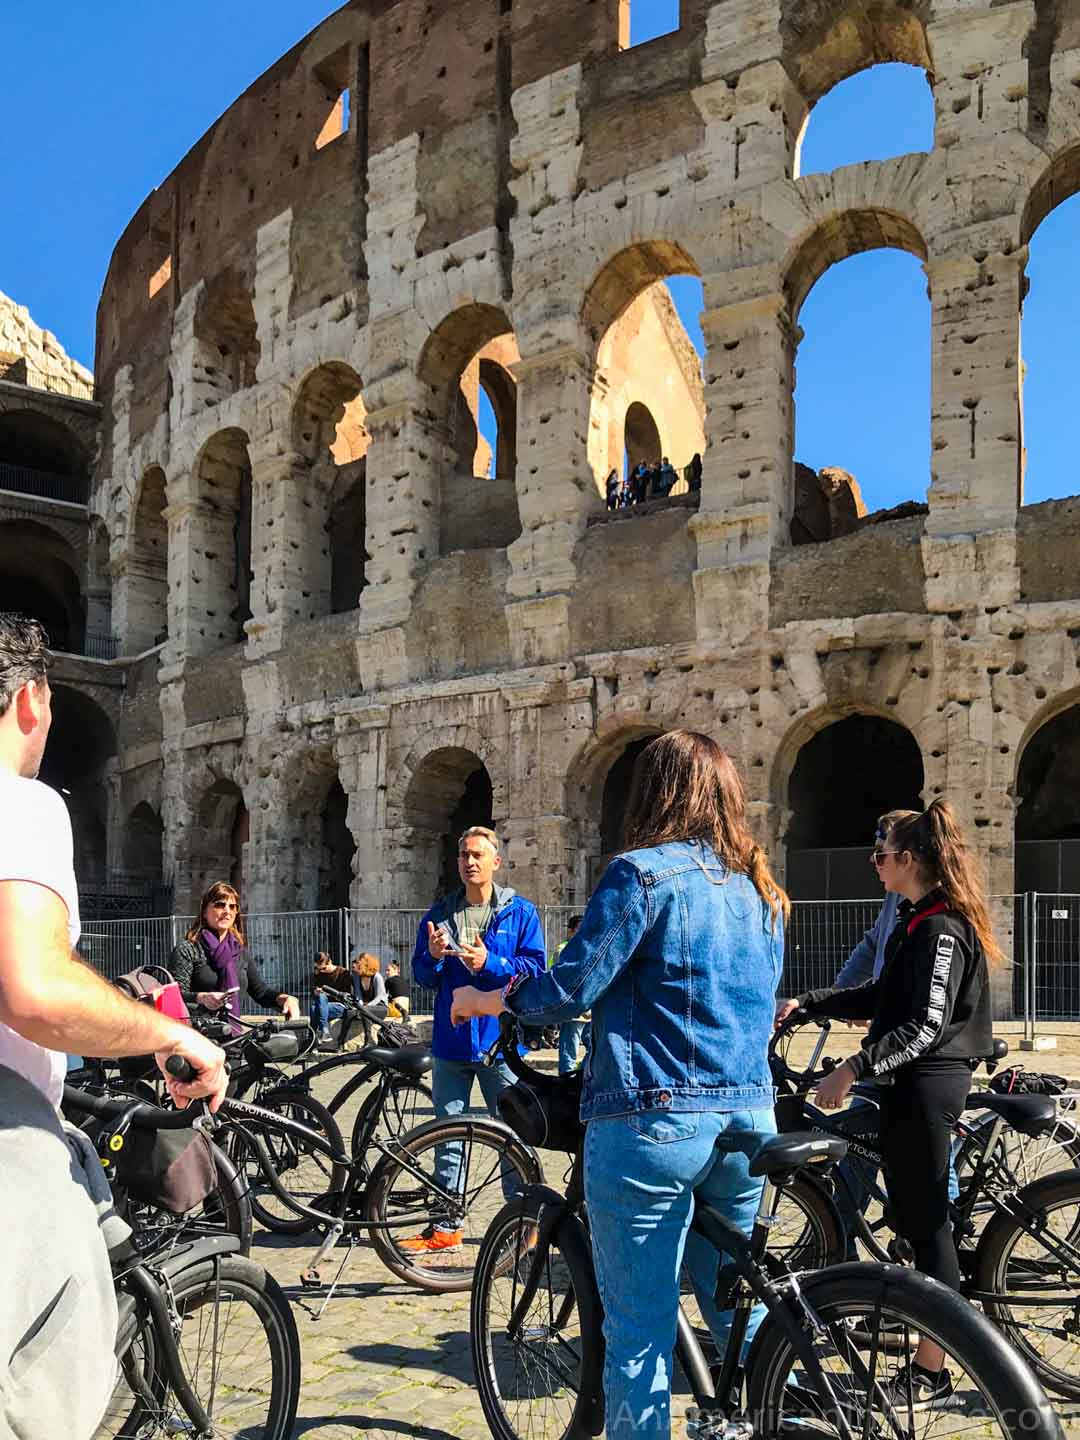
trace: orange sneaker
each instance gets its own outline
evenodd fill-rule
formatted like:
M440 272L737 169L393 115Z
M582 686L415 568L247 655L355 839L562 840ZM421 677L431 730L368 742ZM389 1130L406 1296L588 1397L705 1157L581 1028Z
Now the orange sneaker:
M441 1230L430 1226L417 1236L410 1237L398 1242L398 1249L413 1253L425 1253L461 1249L464 1236L460 1230L453 1231Z

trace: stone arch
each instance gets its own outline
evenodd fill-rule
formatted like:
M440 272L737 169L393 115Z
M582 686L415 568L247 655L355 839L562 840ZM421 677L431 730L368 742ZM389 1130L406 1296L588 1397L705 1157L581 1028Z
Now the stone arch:
M870 207L848 209L824 216L808 231L804 231L790 246L781 267L791 321L796 323L804 301L812 288L830 267L854 255L881 248L893 248L911 253L924 263L929 259L926 242L912 220L897 211Z
M890 97L901 96L906 103L886 106L892 122L887 153L869 153L868 138L860 127L839 126L837 114L850 114L866 102L869 84L858 82L853 74L837 83L808 110L795 142L792 163L792 176L797 179L805 174L824 174L860 161L877 160L908 154L929 153L934 146L935 110L932 77L923 66L884 60L856 72L862 76L868 68L879 72L872 83L878 89L884 88ZM807 162L807 139L815 125L821 142L827 135L830 154L817 157L818 163ZM917 84L924 102L920 113L914 93ZM926 130L917 137L911 134L917 124ZM882 74L882 67L892 73Z
M589 741L569 767L566 784L566 808L573 823L574 853L571 864L573 897L583 898L591 892L608 862L621 846L621 828L635 763L644 747L664 731L654 723L641 721L621 724L609 733Z
M33 495L85 505L89 497L89 456L82 442L69 427L54 419L32 410L10 410L0 415L0 488Z
M677 467L687 464L694 453L705 454L704 389L700 358L687 334L664 281L684 274L700 278L700 269L686 247L671 240L646 240L617 252L600 268L584 296L580 318L593 366L587 453L599 495L604 495L604 483L611 469L622 470L626 450L628 413L635 404L649 411L658 434L660 454L668 454Z
M292 418L293 449L308 467L310 481L303 518L309 534L299 542L308 559L303 580L315 614L338 613L355 609L366 582L366 457L370 443L360 377L344 362L325 362L307 376L298 390Z
M255 384L260 349L251 288L237 270L230 268L207 282L198 298L193 324L194 342L193 383L196 401L201 405L214 404Z
M198 583L191 588L192 610L188 653L195 655L205 654L243 639L245 622L251 618L252 550L252 482L247 433L237 427L218 432L206 442L196 463L197 505L192 521L192 573Z
M520 358L511 320L502 308L484 303L472 303L452 312L436 326L421 352L417 376L431 391L431 412L444 445L440 515L440 550L443 555L453 551L506 547L522 534L516 491L517 422L516 383L511 369ZM499 422L499 454L495 456L479 428L479 392L483 383ZM489 475L494 457L495 475Z
M127 816L121 840L121 866L125 875L160 887L163 877L163 842L164 830L162 818L147 801L139 801Z
M1054 893L1080 893L1080 826L1074 801L1076 790L1070 779L1080 773L1080 691L1072 689L1042 707L1026 728L1017 750L1013 791L1016 808L1015 829L1015 889Z
M453 745L429 751L412 773L403 801L404 848L409 855L409 885L413 903L429 904L437 895L447 893L459 883L456 864L457 841L462 831L472 825L494 826L494 787L487 767L477 752Z
M165 641L168 629L168 524L164 514L167 504L165 471L159 466L151 465L141 475L133 508L125 578L126 604L123 641L128 652L137 653Z
M192 904L196 905L200 896L211 883L223 879L240 892L242 908L246 903L244 885L245 851L250 831L248 812L240 786L231 778L222 776L215 779L203 792L196 807L194 824L189 837L189 871L191 879Z
M662 450L660 433L650 410L641 401L633 401L627 409L624 423L625 473L630 473L639 463L654 464L660 461Z
M39 778L63 793L70 812L74 839L74 864L80 886L88 886L103 879L108 872L109 799L108 770L116 754L116 736L112 720L96 700L74 687L59 683L52 686L52 724Z
M27 520L0 521L0 609L21 611L41 621L49 633L52 649L82 655L85 645L85 601L81 579L86 561L50 526Z
M931 0L783 0L780 29L783 62L807 106L811 107L826 93L851 75L879 63L900 62L924 69L932 81L934 70L928 32L932 7Z
M289 759L281 775L280 792L288 800L279 821L283 828L279 838L280 859L276 865L280 909L323 910L349 907L356 843L348 824L348 797L341 782L339 765L331 743L304 747Z
M881 890L868 864L876 818L890 809L921 809L925 777L921 747L913 732L894 717L862 705L841 714L822 712L794 727L778 751L773 777L784 813L780 838L787 850L787 886L794 899L877 898Z

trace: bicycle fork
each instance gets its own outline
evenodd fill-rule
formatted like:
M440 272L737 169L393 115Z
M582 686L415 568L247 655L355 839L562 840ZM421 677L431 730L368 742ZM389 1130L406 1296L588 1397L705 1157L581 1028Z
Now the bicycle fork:
M200 1440L212 1440L215 1425L188 1381L179 1352L174 1320L179 1321L168 1280L163 1275L158 1280L144 1265L138 1265L126 1273L126 1280L138 1299L144 1302L150 1315L155 1337L160 1346L165 1375L181 1407L194 1427L194 1435ZM158 1408L151 1395L152 1408ZM215 1273L219 1266L215 1260ZM147 1396L141 1396L145 1404Z

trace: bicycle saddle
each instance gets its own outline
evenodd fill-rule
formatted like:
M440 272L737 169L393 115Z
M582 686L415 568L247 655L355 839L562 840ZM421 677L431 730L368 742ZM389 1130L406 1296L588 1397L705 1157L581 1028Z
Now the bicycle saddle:
M430 1048L423 1044L413 1044L398 1048L375 1046L364 1048L364 1059L384 1067L393 1069L416 1079L432 1070L432 1059Z
M1044 1134L1056 1124L1056 1105L1051 1097L1029 1095L1019 1096L1004 1096L991 1091L972 1091L965 1104L965 1110L988 1110L1000 1116L1009 1125L1020 1133L1032 1137Z
M792 1172L809 1164L842 1159L847 1151L847 1142L841 1138L803 1131L776 1135L763 1141L750 1163L749 1172L752 1176L774 1176Z

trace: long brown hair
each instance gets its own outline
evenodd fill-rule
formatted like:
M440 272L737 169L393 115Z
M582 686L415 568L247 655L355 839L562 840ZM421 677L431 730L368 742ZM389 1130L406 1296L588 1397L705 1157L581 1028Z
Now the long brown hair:
M624 836L625 849L645 848L673 841L698 840L711 847L731 871L747 875L770 910L774 925L778 912L787 918L790 908L789 898L773 878L764 852L755 842L745 821L745 791L733 761L718 743L701 732L678 730L660 736L647 746L638 760L626 813Z
M204 925L205 911L208 905L216 901L233 899L237 906L232 931L241 945L247 945L241 922L240 899L237 891L226 882L214 882L205 891L200 902L195 922L186 935L187 940L197 942L200 938Z
M1005 957L994 936L983 885L975 859L964 837L954 812L946 800L935 799L923 813L894 825L889 834L889 842L894 850L911 852L925 877L943 890L949 908L963 915L973 927L991 969L1004 962Z

